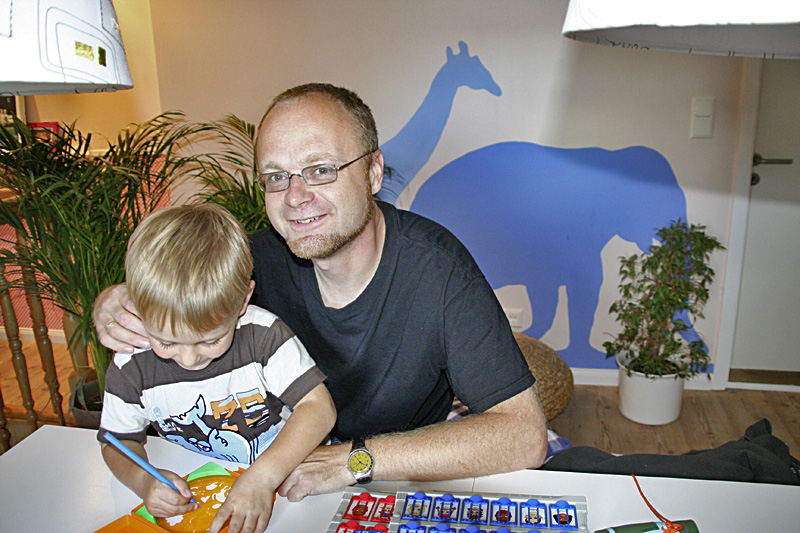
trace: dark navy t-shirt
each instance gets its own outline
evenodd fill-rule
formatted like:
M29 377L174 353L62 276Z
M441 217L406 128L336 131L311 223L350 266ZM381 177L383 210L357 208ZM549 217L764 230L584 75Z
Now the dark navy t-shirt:
M333 435L342 440L420 427L446 419L454 394L473 412L482 412L530 387L534 381L494 293L466 248L445 228L421 216L378 202L386 221L386 238L380 263L375 276L357 299L342 309L327 308L323 304L311 261L295 257L275 230L263 230L251 236L256 282L252 303L267 308L283 319L298 336L327 377L327 383L339 416Z

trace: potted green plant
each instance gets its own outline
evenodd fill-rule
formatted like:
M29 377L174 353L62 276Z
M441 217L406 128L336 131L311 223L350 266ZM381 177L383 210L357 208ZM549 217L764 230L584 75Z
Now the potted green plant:
M204 186L193 198L202 203L216 203L228 209L242 224L247 232L251 233L270 226L266 212L264 192L256 185L257 170L255 160L256 126L233 115L228 115L226 118L206 124L207 134L222 148L199 162L200 170L197 174L197 179Z
M705 232L705 226L689 224L678 219L657 231L656 236L659 243L650 247L649 253L641 253L621 258L619 291L621 297L611 305L610 310L622 326L622 331L611 340L604 343L607 357L616 357L620 370L620 409L625 416L635 421L648 424L666 424L679 416L684 380L708 370L709 355L705 343L694 332L692 324L702 316L715 273L708 262L712 253L725 248L719 241Z
M58 132L47 138L39 138L23 123L16 120L12 128L0 130L0 186L12 194L13 200L0 203L0 224L9 224L20 237L13 248L0 251L0 257L9 273L26 267L37 274L34 278L26 277L41 296L52 301L75 321L75 334L68 339L71 345L87 344L98 388L102 392L106 370L113 356L98 340L91 313L94 301L102 289L125 280L124 258L129 237L142 218L163 202L171 184L196 171L198 156L182 154L182 150L203 127L184 123L181 113L165 113L139 125L133 125L122 131L102 154L91 156L90 150L91 135L84 135L72 125L62 125ZM25 288L21 276L16 283Z

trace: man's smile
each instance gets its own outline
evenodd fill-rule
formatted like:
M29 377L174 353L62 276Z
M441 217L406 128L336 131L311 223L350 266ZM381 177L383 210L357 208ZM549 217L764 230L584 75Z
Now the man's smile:
M323 216L322 215L311 217L310 218L293 220L292 222L296 224L302 224L300 225L308 224L315 221L320 219Z

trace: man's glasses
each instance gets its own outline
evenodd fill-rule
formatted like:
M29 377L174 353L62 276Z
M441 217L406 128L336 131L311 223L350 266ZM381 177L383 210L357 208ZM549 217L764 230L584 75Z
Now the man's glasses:
M268 172L258 175L256 181L261 189L266 192L279 192L289 188L292 177L297 176L302 177L308 186L314 186L330 183L336 180L338 176L338 172L359 160L372 153L375 150L370 150L353 160L344 164L337 166L330 164L322 164L310 166L305 168L298 174L285 171L273 172Z

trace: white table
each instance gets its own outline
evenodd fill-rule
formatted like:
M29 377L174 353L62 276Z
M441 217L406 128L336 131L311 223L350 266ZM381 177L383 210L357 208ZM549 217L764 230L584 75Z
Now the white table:
M56 426L44 426L0 457L0 531L18 533L51 531L85 533L92 532L128 513L142 502L113 477L103 462L94 431ZM702 533L760 532L800 532L800 486L792 486L644 477L637 477L645 494L656 509L669 519L694 519ZM653 521L654 517L640 497L631 476L623 476L536 471L522 471L472 479L416 485L425 489L459 492L586 496L590 531L621 524ZM324 533L341 500L341 493L310 497L299 503L291 503L278 496L268 531L276 533ZM208 458L158 438L150 438L147 447L151 463L184 475L208 462ZM394 484L374 483L377 490L390 490ZM222 466L235 470L241 465L215 460Z

